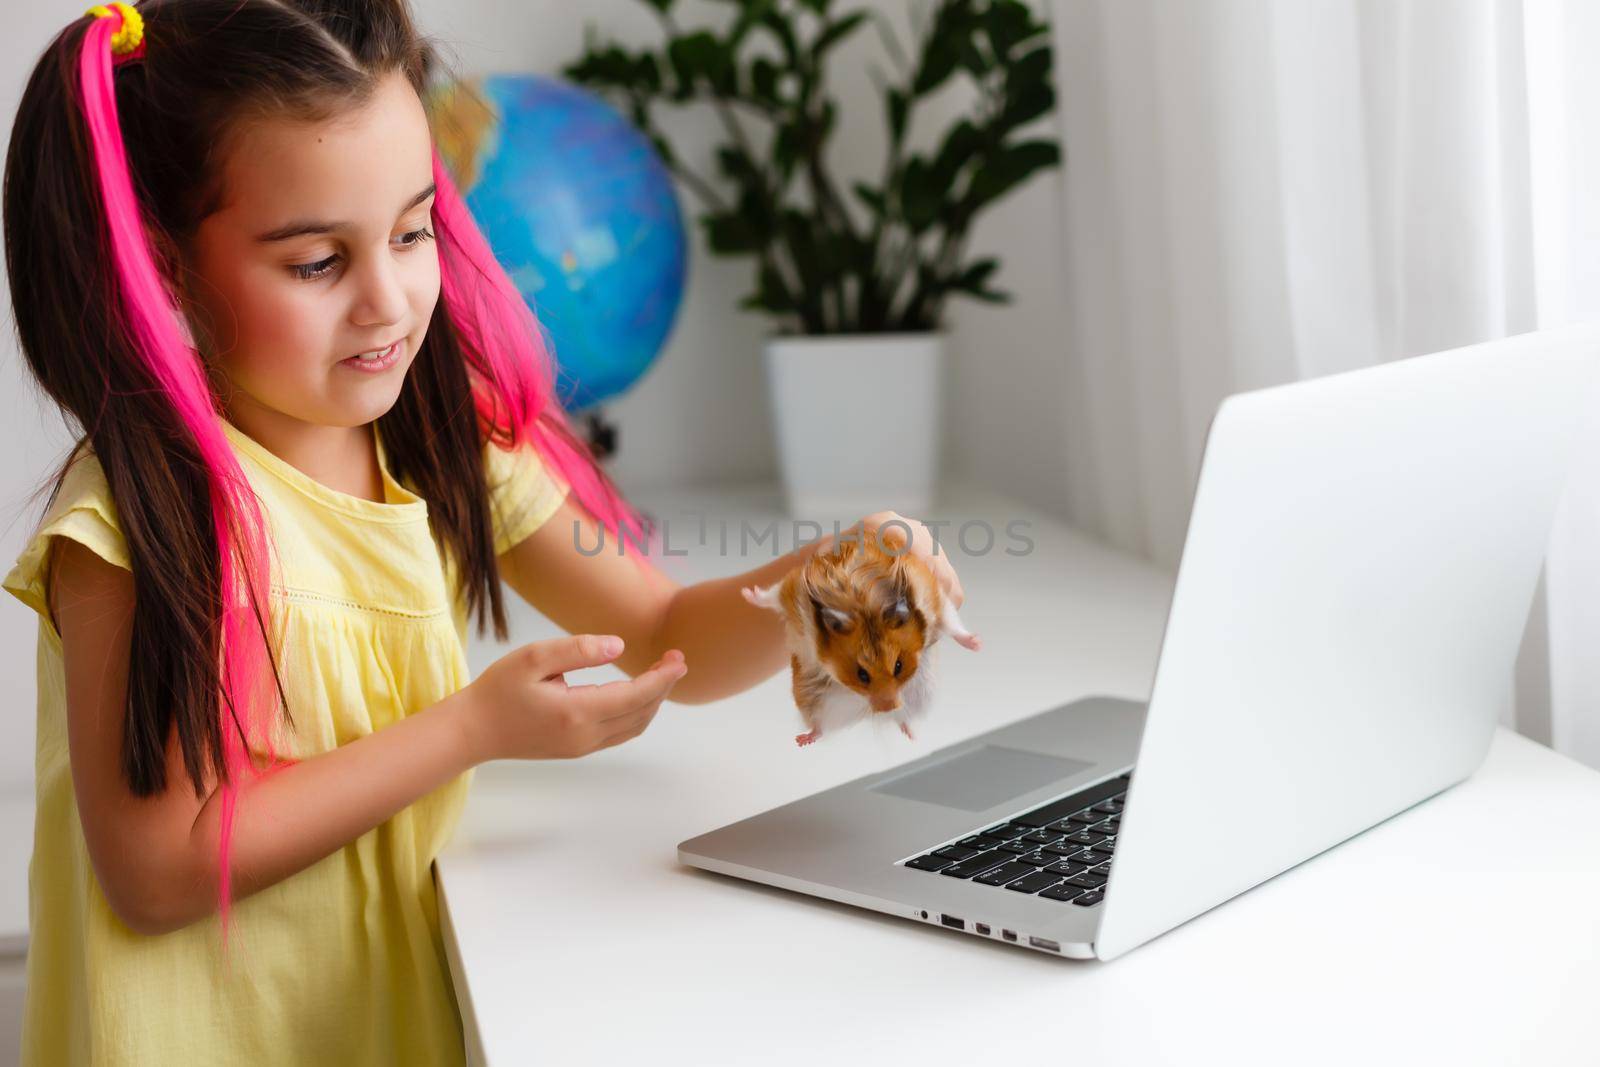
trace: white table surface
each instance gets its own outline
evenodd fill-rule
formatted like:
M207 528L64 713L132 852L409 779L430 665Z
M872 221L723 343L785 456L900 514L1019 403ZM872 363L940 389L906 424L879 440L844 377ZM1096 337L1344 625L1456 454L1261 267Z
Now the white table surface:
M1097 1064L1600 1063L1600 774L1504 730L1475 777L1108 964L1069 961L685 867L675 857L677 841L1086 694L1146 696L1171 588L1170 578L1026 509L967 489L919 518L1031 519L1032 554L952 555L967 593L964 621L987 642L981 654L943 647L939 700L917 742L866 725L802 751L785 671L740 697L701 707L667 705L640 739L580 760L482 767L459 832L438 863L452 960L474 1054L490 1064L992 1062L996 1053L1040 1062ZM674 506L757 523L779 515L776 493L760 489L671 497L672 547L679 547ZM714 537L690 559L700 578L745 571L772 557L769 547L746 559L718 556ZM560 633L533 611L519 613L517 642ZM571 677L601 682L619 672L607 667Z

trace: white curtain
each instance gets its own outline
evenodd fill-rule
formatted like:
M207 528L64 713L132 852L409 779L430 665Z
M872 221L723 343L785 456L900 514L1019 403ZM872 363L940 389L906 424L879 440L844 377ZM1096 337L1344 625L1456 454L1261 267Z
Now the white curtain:
M1533 217L1538 313L1541 326L1600 318L1600 74L1593 57L1600 44L1600 5L1590 0L1523 0L1527 44ZM1592 765L1600 768L1600 427L1584 446L1594 465L1571 485L1558 519L1546 567L1549 674L1550 744Z
M1600 79L1582 62L1600 42L1600 5L1582 0L1057 0L1053 6L1061 130L1065 149L1063 234L1072 343L1067 389L1069 503L1075 518L1112 542L1172 567L1179 555L1207 424L1221 398L1231 392L1312 377L1584 318L1600 318L1600 106ZM1593 476L1569 495L1530 622L1507 721L1600 767L1600 453Z

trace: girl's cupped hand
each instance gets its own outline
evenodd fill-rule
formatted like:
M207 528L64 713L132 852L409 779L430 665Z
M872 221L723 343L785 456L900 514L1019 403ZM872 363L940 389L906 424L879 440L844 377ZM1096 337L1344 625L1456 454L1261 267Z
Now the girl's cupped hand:
M681 651L669 649L656 663L633 678L600 684L568 685L563 672L612 662L623 649L622 639L612 635L582 634L530 643L504 655L461 691L473 763L497 759L571 759L636 738L646 729L675 683L688 672Z

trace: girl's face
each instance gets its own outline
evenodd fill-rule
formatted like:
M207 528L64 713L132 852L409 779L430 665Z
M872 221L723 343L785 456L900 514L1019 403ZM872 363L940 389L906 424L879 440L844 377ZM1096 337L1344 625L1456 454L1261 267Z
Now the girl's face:
M440 291L440 270L430 217L433 194L431 139L422 104L403 74L391 74L365 106L320 124L260 120L239 129L223 167L225 205L202 222L183 258L188 271L183 283L197 342L214 376L222 374L224 403L231 421L259 440L280 440L314 427L356 427L370 423L392 407L424 335ZM374 366L362 367L353 357L395 344L399 347Z

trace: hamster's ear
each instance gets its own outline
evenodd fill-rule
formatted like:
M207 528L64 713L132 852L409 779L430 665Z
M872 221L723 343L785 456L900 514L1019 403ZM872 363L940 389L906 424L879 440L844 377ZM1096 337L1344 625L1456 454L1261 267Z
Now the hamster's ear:
M907 597L903 594L883 610L882 618L887 627L891 629L896 629L906 624L910 619L912 614Z
M781 600L781 590L782 582L765 587L751 586L743 587L741 591L745 599L752 605L781 613L784 609Z
M825 627L828 632L841 635L849 634L855 627L855 620L850 613L842 610L822 605L819 601L813 599L812 604L819 626Z

